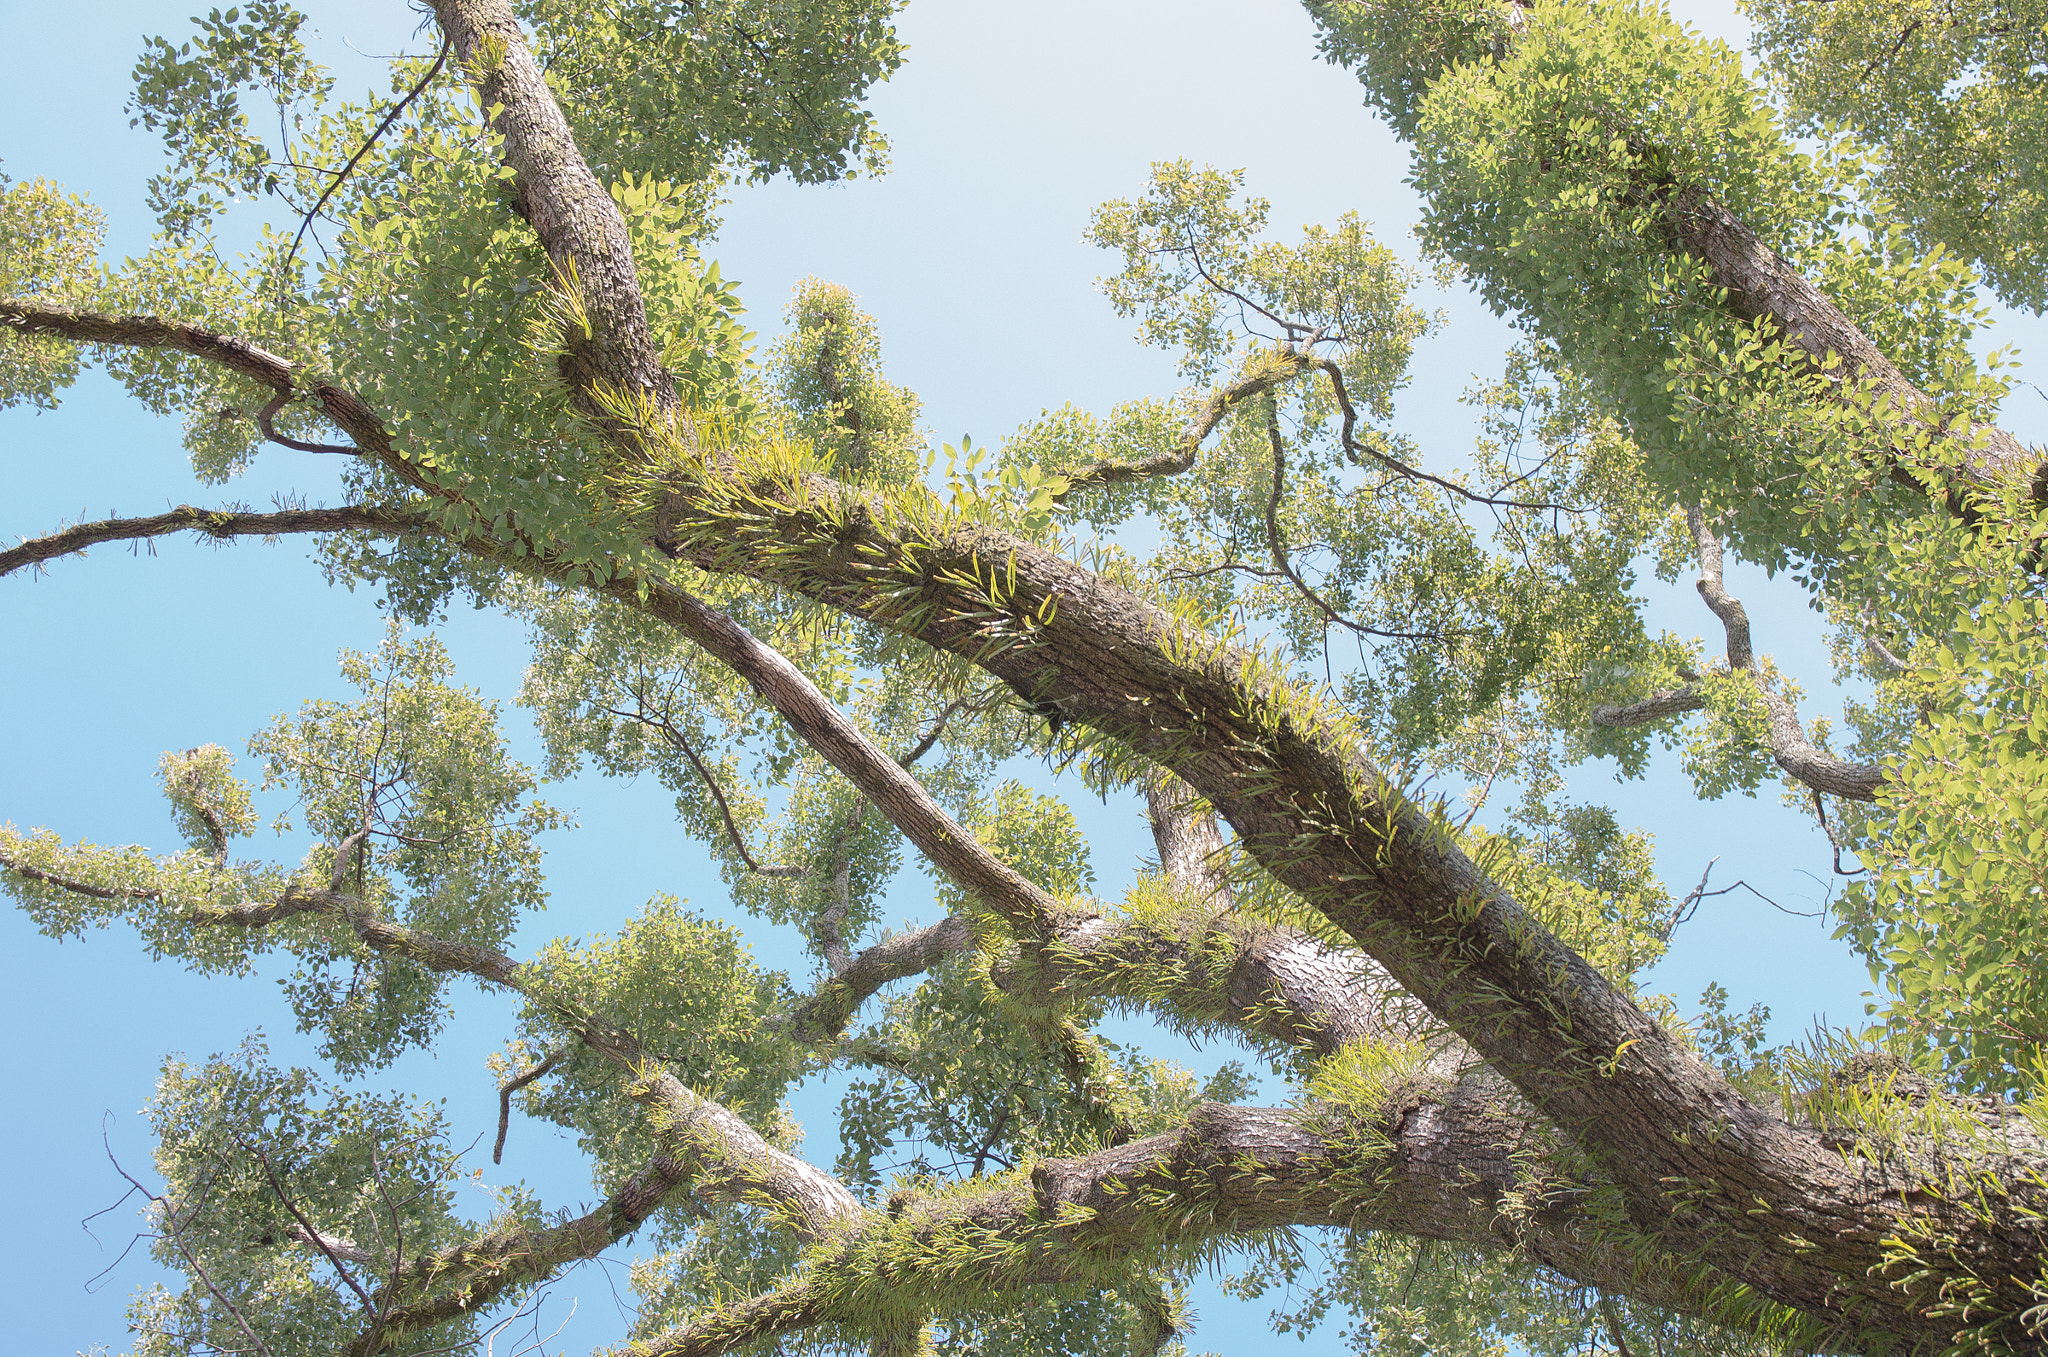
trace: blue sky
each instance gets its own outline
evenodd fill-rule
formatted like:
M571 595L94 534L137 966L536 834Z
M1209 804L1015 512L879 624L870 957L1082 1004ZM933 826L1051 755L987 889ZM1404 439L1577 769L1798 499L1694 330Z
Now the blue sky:
M1351 77L1316 61L1309 20L1290 0L1055 0L1028 7L920 0L902 16L910 63L873 101L895 151L885 179L811 189L775 183L738 192L714 252L771 337L792 283L812 274L848 285L881 323L891 376L919 392L936 437L992 442L1044 408L1071 401L1092 409L1177 387L1167 356L1139 349L1093 286L1109 261L1080 240L1094 204L1141 190L1150 161L1178 157L1249 170L1249 188L1272 199L1277 230L1357 210L1406 256L1415 209L1400 148L1360 105ZM180 539L139 555L112 547L56 564L44 578L0 580L5 662L0 665L0 819L92 840L174 846L153 773L160 752L212 741L234 748L272 715L313 696L340 696L336 650L374 648L384 626L368 595L325 588L297 545L210 548ZM17 1174L0 1266L18 1296L12 1344L25 1353L125 1346L121 1308L149 1269L133 1259L87 1291L133 1230L125 1208L80 1231L78 1221L120 1195L100 1137L132 1172L149 1166L141 1117L163 1053L224 1051L261 1026L283 1059L303 1050L269 979L203 983L147 961L132 936L112 932L58 947L11 914L0 917L0 986L13 1028L0 1067L15 1112L0 1129L0 1152ZM76 7L0 2L0 169L86 191L110 216L112 257L144 248L151 224L141 196L158 147L121 112L143 33L183 34L190 4L96 0L87 22ZM0 533L35 535L71 519L233 498L260 505L281 490L333 498L332 471L318 460L272 453L226 493L192 483L175 428L145 416L104 379L87 377L58 413L0 412ZM548 932L606 930L660 889L722 911L719 881L677 829L660 788L583 778L547 793L583 824L550 842ZM1822 926L1737 894L1709 901L1650 980L1689 1006L1709 979L1773 1009L1777 1037L1859 1016L1865 974ZM1611 799L1657 834L1660 866L1680 891L1717 855L1716 884L1743 879L1797 909L1817 906L1829 868L1824 842L1771 794L1700 806L1670 760L1660 760L1647 781L1618 788L1600 768L1581 769L1573 795ZM1429 297L1450 322L1421 348L1399 421L1427 449L1456 458L1472 434L1461 390L1496 373L1510 329L1460 289ZM457 1126L487 1129L496 1103L482 1060L507 1030L508 1005L472 1000L439 1056L408 1058L394 1078L447 1100ZM508 731L531 763L539 756L523 714L509 708L525 658L516 629L488 615L456 614L443 630L465 681L506 702ZM1729 577L1755 619L1758 645L1823 695L1828 673L1812 613L1750 570ZM348 51L386 53L409 41L418 15L388 1L307 6L346 90L372 78ZM516 1125L506 1163L558 1206L589 1199L588 1177L542 1128ZM1095 843L1100 889L1112 894L1149 845L1134 800L1079 807ZM1207 1295L1192 1347L1235 1351L1265 1336L1262 1312ZM582 1296L572 1351L618 1332L609 1289L589 1270L557 1291ZM1648 586L1661 624L1691 634L1712 624L1690 589ZM806 969L791 938L752 928L769 964ZM1739 41L1732 14L1703 8L1685 17ZM913 880L898 895L906 919L929 909ZM2028 435L2033 413L2016 396L2011 426ZM1338 1351L1327 1334L1303 1350ZM809 1148L829 1163L829 1136Z

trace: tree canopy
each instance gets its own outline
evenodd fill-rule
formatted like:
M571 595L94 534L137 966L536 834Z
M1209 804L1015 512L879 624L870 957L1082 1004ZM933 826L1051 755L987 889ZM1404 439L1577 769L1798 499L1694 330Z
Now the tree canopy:
M602 1253L630 1252L634 1357L735 1352L1164 1353L1182 1341L1189 1278L1218 1267L1298 1328L1342 1312L1357 1347L1396 1352L2033 1352L2048 1329L2048 1162L2044 517L2048 456L1999 425L2009 360L1973 342L1989 299L2039 309L2037 16L2018 7L1754 3L1756 65L1641 3L1308 0L1322 50L1409 148L1426 257L1519 329L1470 447L1425 447L1394 416L1419 343L1440 325L1409 266L1354 214L1284 234L1247 169L1165 160L1092 218L1108 302L1186 383L1096 412L1060 404L990 448L933 440L854 295L818 278L795 290L781 339L760 344L714 256L720 195L745 178L821 183L884 170L888 145L865 100L906 58L889 1L438 0L383 89L352 102L313 54L290 4L254 0L144 45L128 110L165 144L151 248L112 265L96 207L48 179L0 182L0 401L53 411L88 362L184 428L194 474L226 487L260 457L341 466L341 502L214 503L26 529L0 573L63 575L75 552L170 537L312 539L326 581L375 591L392 622L382 646L342 657L350 692L161 758L167 841L100 845L53 826L0 829L0 885L51 939L119 925L159 960L220 977L270 968L316 1063L278 1061L263 1039L162 1068L153 1170L129 1165L153 1255L177 1279L134 1300L135 1354L429 1354L549 1343L533 1308L552 1278ZM1602 758L1639 777L1661 743L1703 799L1773 787L1826 834L1847 884L1835 917L1880 986L1868 1026L1766 1047L1760 1019L1637 985L1706 890L1669 890L1626 814L1564 795L1569 770ZM540 783L588 767L657 785L723 877L724 902L656 897L600 933L530 944L553 879L539 838L566 823ZM461 1196L474 1114L390 1086L393 1063L443 1042L472 990L508 998L494 1161L527 1118L573 1135L599 1194L586 1210L497 1179L486 1217ZM1819 615L1845 687L1844 730L1814 718L1728 584L1731 559L1782 574ZM517 618L545 767L526 767L431 630L453 605ZM1086 806L1137 789L1156 852L1118 899L1096 893ZM1129 1013L1242 1053L1206 1077L1103 1032ZM790 1090L824 1069L842 1078L838 1145L803 1153ZM1667 630L1636 593L1641 574L1696 581L1712 643ZM930 876L936 921L892 932L883 892L905 863ZM804 937L804 969L768 969L741 942L744 914ZM255 840L267 806L308 851L286 862Z

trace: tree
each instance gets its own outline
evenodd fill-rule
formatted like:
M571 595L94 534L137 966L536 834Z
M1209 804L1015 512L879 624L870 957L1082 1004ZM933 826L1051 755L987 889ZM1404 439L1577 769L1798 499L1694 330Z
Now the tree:
M860 97L901 59L884 5L436 4L431 52L395 61L388 99L337 103L286 5L263 0L145 50L133 107L170 147L157 248L118 270L100 266L94 209L39 180L0 201L0 378L10 399L51 407L86 355L187 425L195 468L226 481L268 446L348 459L346 504L195 508L66 526L0 554L11 573L105 542L311 534L334 578L371 584L415 624L463 597L525 618L537 653L528 693L554 762L654 773L719 860L736 904L809 930L821 968L815 987L755 967L726 924L658 899L613 935L509 955L506 939L544 893L534 836L558 821L433 641L402 634L346 665L359 701L310 703L249 743L316 843L298 866L238 857L255 802L218 746L165 755L162 785L187 848L169 855L6 831L6 886L49 934L126 921L156 954L229 974L288 953L290 1005L333 1072L275 1068L260 1046L164 1074L153 1246L188 1282L137 1302L141 1350L422 1352L480 1345L557 1270L632 1235L647 1245L636 1352L710 1354L750 1344L1153 1351L1174 1340L1179 1280L1223 1249L1256 1246L1247 1291L1296 1269L1289 1230L1330 1226L1349 1242L1322 1294L1385 1342L1822 1350L2032 1350L2043 1325L2040 1021L2043 459L1993 422L2005 382L1971 353L1977 278L2031 305L2027 23L2016 12L1760 9L1779 105L1725 52L1629 6L1312 3L1325 45L1414 149L1427 243L1529 336L1485 401L1493 433L1460 469L1383 429L1426 315L1406 300L1412 278L1353 218L1276 243L1237 176L1170 162L1092 228L1124 260L1109 296L1181 360L1190 394L1046 416L996 452L922 446L914 397L881 376L874 327L841 288L806 285L778 348L756 356L699 241L726 175L838 176L881 155ZM1872 1031L1772 1052L1714 1003L1692 1020L1631 984L1682 914L1612 811L1560 800L1558 769L1602 753L1640 770L1652 734L1681 743L1702 796L1783 779L1863 871L1841 917L1894 999ZM518 1196L480 1223L453 1209L454 1147L436 1109L359 1084L443 1028L451 985L475 981L523 1004L501 1061L505 1105L577 1133L607 1197L579 1216ZM1724 583L1729 551L1795 577L1871 688L1844 753L1805 720ZM1160 861L1124 901L1093 899L1074 812L996 769L1013 749L1043 750L1083 789L1146 788ZM1092 1031L1111 1006L1242 1041L1291 1085L1285 1107L1246 1107L1238 1071L1203 1085ZM821 1061L855 1066L837 1174L795 1156L783 1094ZM1629 588L1641 560L1690 572L1726 636L1719 660L1651 630ZM906 843L930 866L949 916L909 935L877 935L876 890ZM282 224L235 266L212 247L229 199L274 199ZM1425 790L1451 770L1521 790L1486 830ZM1921 176L1934 153L1972 168L1981 206Z

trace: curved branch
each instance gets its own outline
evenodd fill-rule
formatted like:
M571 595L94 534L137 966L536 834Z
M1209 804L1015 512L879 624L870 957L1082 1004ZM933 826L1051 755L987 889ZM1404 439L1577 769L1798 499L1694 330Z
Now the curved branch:
M1203 1104L1173 1131L1074 1158L1055 1159L869 1216L857 1232L814 1252L784 1289L701 1317L627 1348L628 1357L705 1357L826 1322L864 1326L873 1316L874 1259L886 1256L891 1289L946 1283L967 1266L983 1295L1014 1295L1039 1286L1114 1285L1145 1259L1181 1255L1198 1242L1284 1226L1313 1225L1398 1232L1519 1253L1585 1284L1689 1312L1702 1310L1720 1277L1699 1265L1643 1266L1641 1254L1581 1226L1578 1204L1599 1181L1556 1177L1540 1126L1496 1082L1483 1078L1452 1086L1420 1083L1390 1088L1383 1107L1250 1108ZM1527 1212L1501 1210L1503 1199L1534 1202Z
M493 1164L502 1164L502 1152L508 1135L512 1094L550 1073L569 1052L567 1044L552 1049L537 1063L505 1083L500 1089L500 1107L497 1134L492 1153Z
M316 454L359 455L362 450L353 446L309 443L280 434L275 429L273 419L289 403L292 393L288 391L277 391L257 413L255 419L259 429L268 441L295 450Z
M1766 682L1755 661L1749 622L1742 604L1723 585L1723 547L1696 505L1687 511L1701 560L1701 575L1696 588L1725 628L1727 661L1731 670L1749 673L1767 712L1770 748L1778 768L1812 789L1869 802L1888 778L1878 766L1851 763L1813 746L1791 702Z
M658 1109L664 1154L647 1172L621 1189L615 1201L579 1222L569 1222L555 1234L557 1250L590 1246L590 1252L561 1254L548 1269L572 1258L593 1256L654 1210L668 1191L686 1182L705 1195L767 1201L807 1243L827 1238L866 1210L854 1195L829 1174L772 1145L737 1114L692 1090L652 1059L629 1033L581 1004L577 996L552 993L532 971L493 948L423 932L385 919L353 895L295 884L276 900L229 907L200 906L188 912L187 921L200 926L262 927L292 916L317 913L341 922L367 947L381 955L405 957L436 973L462 973L517 992L631 1077L631 1096ZM451 1290L406 1308L407 1324L427 1324L474 1306L509 1287L543 1274L499 1265L488 1235L473 1255L454 1250L474 1266L467 1274L443 1266L409 1265L386 1289L429 1284ZM105 898L101 890L0 860L7 867L40 882ZM619 1232L603 1237L589 1222L607 1222ZM398 1317L385 1315L386 1333L402 1330ZM627 1212L619 1202L639 1203Z
M1061 504L1075 491L1098 486L1180 474L1192 469L1201 445L1230 411L1244 401L1280 386L1309 370L1314 361L1308 356L1287 350L1264 355L1264 360L1249 373L1212 392L1182 432L1178 443L1172 450L1133 462L1101 461L1066 474L1069 486L1053 498Z
M806 875L806 868L794 865L763 865L754 858L736 822L722 787L679 729L664 716L651 710L643 692L629 689L639 708L635 713L605 706L602 710L621 719L637 721L658 731L680 752L702 780L717 806L733 847L749 871L759 875L778 878L798 878Z
M1362 465L1367 457L1403 478L1426 482L1472 503L1500 508L1578 513L1583 511L1571 506L1539 501L1523 501L1482 494L1422 470L1354 437L1357 416L1346 389L1341 368L1333 359L1316 359L1313 364L1328 376L1341 414L1340 443L1355 463Z
M298 384L305 368L241 338L221 334L203 327L149 316L115 316L0 297L0 325L22 333L85 343L180 350L217 364L286 397L312 394L326 417L355 441L355 449L303 444L302 450L351 452L372 456L411 486L445 496L447 492L433 485L394 445L377 414L356 393L328 383ZM283 406L274 401L265 409L272 415ZM266 437L277 438L265 425ZM279 438L287 446L302 446Z
M799 1004L783 1019L792 1037L805 1044L820 1045L841 1037L859 1008L886 984L927 971L949 956L967 950L974 940L967 920L956 915L929 926L877 942L851 958L850 962Z
M1271 490L1265 506L1264 519L1269 550L1278 571L1300 595L1323 615L1325 622L1340 625L1361 636L1398 640L1441 640L1435 632L1399 632L1382 630L1358 622L1339 612L1310 587L1294 569L1289 559L1278 522L1278 507L1284 495L1286 463L1285 445L1280 432L1277 411L1269 404L1267 408L1267 427L1273 458Z
M417 1331L477 1310L508 1289L543 1280L567 1264L594 1257L635 1232L672 1193L690 1179L689 1167L675 1158L658 1154L588 1213L539 1229L516 1223L406 1263L376 1295L379 1306L390 1306L377 1327L365 1333L348 1351L350 1357L372 1357L377 1339ZM404 1304L400 1298L430 1289L436 1294Z

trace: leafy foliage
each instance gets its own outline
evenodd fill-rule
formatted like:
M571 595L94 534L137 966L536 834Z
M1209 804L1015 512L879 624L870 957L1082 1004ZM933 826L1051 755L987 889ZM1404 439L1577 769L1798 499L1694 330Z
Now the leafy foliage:
M1717 1108L1774 1102L1831 1149L1922 1176L1889 1197L1961 1204L1886 1235L1881 1265L1830 1287L1942 1288L1918 1313L1980 1328L2037 1324L2043 1284L1985 1274L1949 1229L2007 1187L1950 1191L1939 1160L2041 1116L2048 777L2040 495L1980 460L2006 381L1976 350L1978 280L2039 306L2035 20L2023 10L1757 6L1780 107L1728 52L1642 4L1311 3L1325 47L1412 145L1431 262L1527 331L1499 378L1472 392L1482 437L1461 457L1400 433L1396 399L1436 318L1411 298L1421 280L1353 214L1280 242L1245 173L1160 162L1141 194L1102 206L1089 234L1118 263L1103 290L1191 386L1095 414L1063 406L992 447L932 445L850 291L807 279L765 351L710 250L720 189L736 175L822 180L880 171L886 147L861 101L903 57L883 0L519 4L535 53L626 240L647 328L676 398L587 382L570 355L603 321L505 153L519 129L467 91L503 47L395 58L388 95L341 102L288 4L253 0L145 48L131 111L166 143L155 246L117 269L99 264L100 215L50 183L0 184L0 402L54 407L81 350L37 331L67 307L180 317L278 365L260 382L195 339L141 343L104 318L83 340L149 409L181 415L198 476L231 480L265 447L325 443L337 401L361 404L346 491L405 527L328 542L330 577L378 587L395 620L380 651L342 656L353 700L309 702L253 736L260 789L215 745L165 755L160 778L183 849L164 854L0 828L0 884L52 938L125 921L155 954L234 974L285 952L293 1015L347 1080L436 1040L456 973L519 995L520 1023L494 1064L508 1104L576 1134L604 1204L551 1218L509 1187L492 1222L455 1216L457 1161L436 1111L271 1067L261 1046L163 1075L154 1248L188 1283L138 1302L139 1352L437 1351L479 1344L552 1271L645 1229L638 1341L830 1351L1167 1352L1186 1325L1185 1281L1261 1219L1241 1294L1292 1287L1283 1333L1349 1310L1347 1340L1376 1353L1773 1352L1820 1340L1737 1277L1794 1234L1743 1218L1719 1254L1678 1257L1570 1125L1531 1112L1531 1071L1477 1069L1480 1017L1443 1011L1395 1036L1329 1039L1331 1012L1277 1024L1299 971L1414 1007L1362 948L1437 922L1329 910L1366 877L1290 886L1284 869L1347 832L1384 868L1404 833L1443 850L1442 914L1499 913L1506 961L1663 1022ZM1677 748L1701 797L1785 783L1862 867L1838 917L1890 997L1870 1032L1779 1050L1713 986L1695 1017L1633 989L1688 910L1656 880L1648 837L1565 793L1570 769L1601 756L1641 777L1653 739ZM459 593L525 621L534 656L523 690L552 774L649 775L720 867L731 905L802 934L815 977L762 969L730 923L659 895L607 934L511 949L546 897L539 836L566 826L432 636L408 637ZM1853 756L1880 770L1875 800L1826 802L1788 748L1843 762L1725 601L1717 644L1650 630L1637 573L1719 575L1719 541L1792 579L1834 631ZM1210 776L1307 788L1284 825L1245 812L1190 865L1167 850L1121 902L1097 901L1085 817L1012 761L1039 752L1094 793L1161 787L1199 734ZM1520 1138L1439 1191L1487 1220L1452 1243L1345 1230L1314 1270L1276 1197L1354 1224L1382 1205L1398 1137L1467 1099ZM1796 267L1925 394L1915 407L1752 316L1672 223L1705 204L1745 224L1773 266ZM1113 1008L1246 1045L1295 1101L1264 1114L1285 1155L1228 1157L1203 1140L1258 1084L1235 1060L1207 1078L1104 1034ZM936 880L943 924L892 932L886 912L911 821L977 866ZM790 1090L826 1070L843 1075L835 1178L799 1159ZM1045 697L1053 664L1149 714L1109 731ZM296 867L236 857L273 793L311 846ZM1571 1077L1618 1078L1650 1021L1601 1051L1566 1029ZM1389 950L1416 991L1502 958ZM239 262L218 248L230 212L277 210ZM1106 642L1076 663L1060 614L1085 608ZM1124 1176L1061 1199L1058 1174L1085 1160ZM1504 990L1480 996L1493 1024L1543 1017ZM846 727L802 726L793 694L816 696ZM1354 792L1384 824L1325 823ZM1313 1139L1329 1182L1289 1182Z

